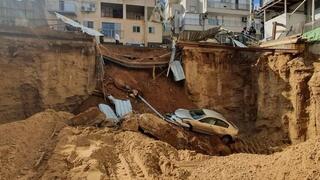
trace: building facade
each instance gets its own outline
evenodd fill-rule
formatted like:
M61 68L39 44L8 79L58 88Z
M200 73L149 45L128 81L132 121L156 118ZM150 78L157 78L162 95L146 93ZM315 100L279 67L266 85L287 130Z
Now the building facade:
M155 4L155 0L83 0L46 0L47 8L47 17L50 22L51 18L53 25L55 17L54 12L60 13L88 27L95 29L104 34L104 42L115 42L115 36L117 33L120 37L120 42L124 44L142 44L146 45L162 43L162 24L149 21L151 15Z
M0 0L0 25L9 26L25 26L30 27L41 26L45 26L47 25L47 21L45 19L45 4L43 0Z
M182 16L179 27L183 30L198 30L196 31L206 30L213 27L221 26L226 29L230 30L234 32L242 32L243 27L247 26L247 20L250 13L250 0L183 0L177 1L171 1L169 13L170 11L171 16L178 14Z
M261 14L263 14L265 32L264 36L266 40L277 39L283 36L287 36L291 34L297 34L301 33L306 32L315 28L320 27L320 0L308 0L302 1L304 0L299 1L295 0L262 0L262 6L259 10ZM275 22L276 22L282 25L276 27L276 32L273 33L273 27Z

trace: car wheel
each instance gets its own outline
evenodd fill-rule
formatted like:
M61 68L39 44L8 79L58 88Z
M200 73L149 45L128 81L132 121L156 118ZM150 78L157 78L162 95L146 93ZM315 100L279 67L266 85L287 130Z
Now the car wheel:
M228 144L232 142L232 137L230 135L226 135L222 137L222 141L224 144Z
M188 122L189 127L189 131L192 131L193 129L192 125L189 123Z

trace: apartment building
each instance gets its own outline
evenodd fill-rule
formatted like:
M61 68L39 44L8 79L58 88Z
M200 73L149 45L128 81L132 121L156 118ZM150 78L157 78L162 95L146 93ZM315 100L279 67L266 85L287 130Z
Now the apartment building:
M264 36L266 40L273 39L278 39L279 37L294 34L305 32L311 30L315 28L320 27L320 0L262 0L262 7L259 9L259 13L264 15L263 16L265 27L265 34ZM280 23L282 25L277 27L275 32L273 35L273 27L274 22Z
M86 26L97 30L104 34L104 42L114 42L115 33L120 36L120 42L124 44L142 44L146 45L162 43L162 24L149 21L152 12L155 5L155 0L46 0L48 13L47 14L49 20L55 18L53 12L57 12L68 17L73 19Z
M41 26L45 26L47 25L47 21L45 19L45 4L43 0L0 0L0 25L11 26L25 26L30 27Z
M226 29L236 32L242 32L243 27L247 26L247 22L250 11L250 0L179 0L170 1L170 15L172 16L178 14L182 16L179 27L183 30L194 30L199 31L208 29L214 27L221 26Z

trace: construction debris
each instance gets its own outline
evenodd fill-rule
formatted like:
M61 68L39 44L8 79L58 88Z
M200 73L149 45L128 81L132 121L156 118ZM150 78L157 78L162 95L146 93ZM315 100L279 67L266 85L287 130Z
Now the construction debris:
M115 106L116 115L121 118L128 114L132 112L132 106L130 100L122 100L116 99L112 96L110 96L112 95L108 96L108 99L112 101L112 102Z
M82 29L81 30L81 31L88 34L89 35L96 37L104 36L103 34L93 29L86 27L75 21L60 14L56 12L55 13L57 17L57 18L61 20L67 24L68 24L76 28Z
M180 81L185 79L185 76L183 68L180 61L174 60L176 61L171 62L170 68L173 73L175 81Z

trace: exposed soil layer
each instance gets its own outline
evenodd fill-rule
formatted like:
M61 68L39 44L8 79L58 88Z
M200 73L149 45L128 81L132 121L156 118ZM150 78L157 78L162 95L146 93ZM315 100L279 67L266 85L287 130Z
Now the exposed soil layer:
M288 54L265 54L261 55L253 53L243 52L228 49L208 48L200 48L186 47L184 50L184 66L186 74L186 82L185 86L191 100L198 106L220 111L227 119L236 123L240 128L241 134L252 136L268 141L297 143L319 135L319 103L319 83L316 82L319 78L319 63L315 57L300 55L295 56Z
M79 36L67 33L61 33L62 38L68 35L69 39L58 38L57 33L49 30L44 33L43 31L30 29L22 32L23 28L18 28L13 31L24 35L20 37L16 35L12 36L7 34L3 35L0 32L0 79L1 83L0 94L1 99L0 104L0 114L1 118L0 123L4 123L8 121L23 119L43 110L49 108L59 110L72 111L85 99L95 87L95 50L93 42L89 39L77 39ZM48 39L44 35L52 37ZM75 36L75 40L71 39ZM7 31L10 29L3 29Z
M252 126L252 122L256 121L256 112L257 110L255 76L251 65L254 64L259 56L259 53L251 52L243 52L225 48L224 49L218 48L207 48L185 47L183 51L183 59L186 76L186 80L185 87L191 100L200 107L210 109L214 109L222 113L228 120L233 121L242 131L249 131Z
M172 112L179 108L195 108L196 106L191 102L186 94L184 89L183 84L172 81L172 77L166 77L165 73L166 73L167 68L160 69L156 69L155 74L155 79L153 79L153 70L135 70L124 68L114 64L110 63L106 63L105 72L105 91L107 95L111 95L116 98L125 99L129 99L128 93L119 89L127 85L134 89L137 89L141 92L143 97L155 108L162 113ZM133 110L139 113L151 112L149 108L145 104L139 100L130 98L131 102L133 106ZM95 106L99 103L103 102L103 98L91 97L83 103L77 112L81 112L89 107Z
M288 148L282 152L269 155L235 154L223 157L209 156L186 150L178 150L174 147L162 141L156 140L138 132L127 131L123 129L118 130L107 128L83 127L74 127L66 126L64 122L73 116L67 113L58 113L51 110L35 115L24 121L0 125L1 134L0 145L0 179L118 179L271 179L320 179L320 141L319 137L312 138L306 142ZM22 129L16 132L11 129Z

